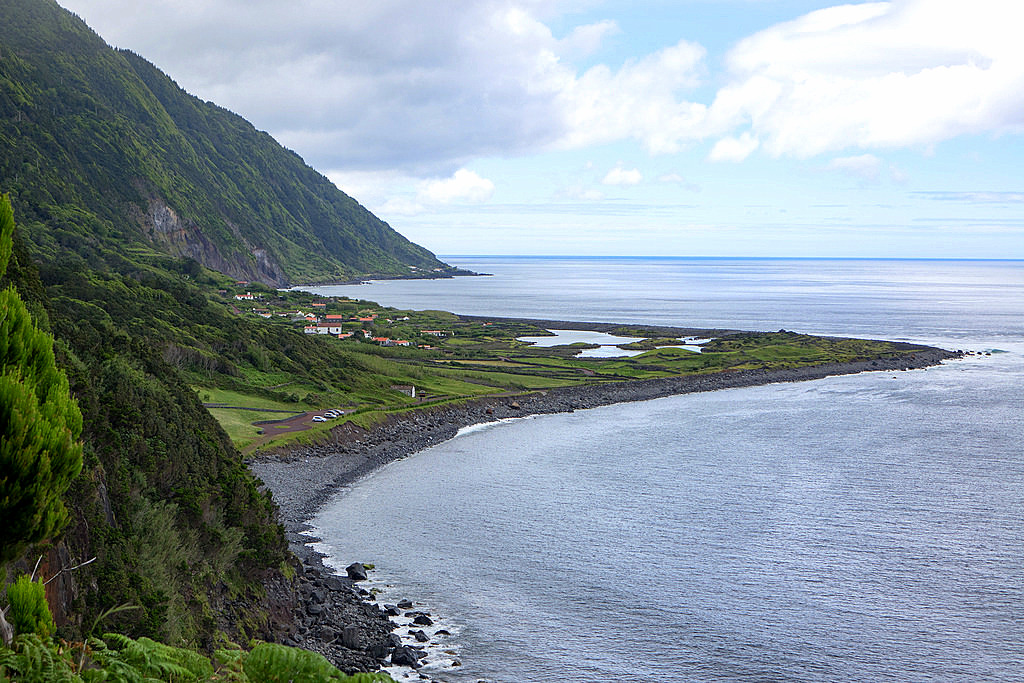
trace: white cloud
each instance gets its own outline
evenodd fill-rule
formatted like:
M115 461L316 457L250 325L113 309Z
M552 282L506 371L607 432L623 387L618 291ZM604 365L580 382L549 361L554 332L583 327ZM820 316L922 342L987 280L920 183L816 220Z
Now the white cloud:
M599 202L605 199L605 195L598 190L587 187L581 184L575 184L555 194L556 198L563 198L588 202Z
M1016 0L896 0L827 8L764 30L740 42L727 58L732 80L718 92L708 116L709 125L747 128L762 140L762 148L772 155L804 157L851 148L882 149L931 145L963 134L1024 132L1024 42L1019 39L1019 27L1024 19L1024 6Z
M685 177L677 173L668 173L662 175L657 178L658 182L666 184L671 184L678 185L688 190L695 192L701 192L701 186L696 183L688 181Z
M759 140L747 131L737 138L727 137L718 140L713 147L707 158L711 161L718 161L739 162L745 159L759 147Z
M715 140L709 159L739 161L756 151L798 157L934 145L958 135L1024 133L1024 42L1019 37L1024 11L1020 0L901 0L832 6L765 29L739 41L723 61L727 69L708 80L721 84L713 96L695 101L708 67L705 48L687 39L624 62L579 68L572 60L594 54L620 27L612 19L572 26L579 0L455 0L438 4L413 0L377 0L371 3L334 3L323 0L146 0L61 0L114 44L135 50L164 69L190 91L244 115L319 168L361 171L390 169L419 179L447 175L483 156L513 156L551 149L573 149L634 139L653 154L676 154L698 141ZM548 27L567 25L561 38Z
M514 155L555 147L570 148L633 137L654 152L674 152L697 134L704 107L679 99L678 92L696 84L705 49L685 41L613 68L601 64L582 72L570 60L591 54L620 29L611 19L568 28L565 37L556 37L546 24L579 9L577 0L462 0L429 4L416 0L380 0L370 3L333 3L317 0L274 3L264 0L62 0L112 43L138 52L161 67L189 91L239 113L320 168L354 170L395 169L422 177L450 173L474 158L495 154Z
M826 168L830 170L836 170L856 176L864 180L871 181L876 181L879 176L882 161L877 157L871 154L864 154L862 155L836 158L830 161Z
M643 179L642 173L637 169L625 169L620 166L617 166L609 171L605 176L601 182L605 185L630 186L639 184Z
M620 33L620 29L617 22L607 20L574 28L570 35L558 42L564 54L585 56L596 52L608 36Z
M706 51L699 45L682 40L675 45L638 60L628 62L615 72L605 65L594 66L578 77L572 72L563 72L556 97L565 118L565 128L557 144L561 147L580 147L626 139L637 139L652 153L676 153L687 143L700 138L705 134L702 127L706 112L706 106L679 98L680 91L695 87L698 83Z
M418 198L421 202L440 204L448 204L456 202L468 202L477 203L485 201L493 195L495 187L493 182L467 169L458 169L451 178L427 181L422 184L419 191Z
M411 185L416 181L412 178L393 171L328 171L324 175L336 186L350 196L369 206L376 206L392 199L393 188L405 185Z
M427 209L423 204L405 197L395 197L373 208L373 213L387 219L393 216L401 216L405 217L418 215L424 213Z

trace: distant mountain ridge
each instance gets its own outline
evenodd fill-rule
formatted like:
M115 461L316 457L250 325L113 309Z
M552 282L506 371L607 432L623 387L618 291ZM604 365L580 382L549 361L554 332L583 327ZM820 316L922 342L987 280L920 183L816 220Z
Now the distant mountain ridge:
M36 259L84 259L92 268L101 263L123 270L123 259L152 252L189 258L234 277L273 285L346 280L370 275L405 276L455 272L427 250L407 240L269 136L235 114L186 93L154 65L134 53L111 48L80 19L51 0L0 0L0 191L10 192L24 234Z

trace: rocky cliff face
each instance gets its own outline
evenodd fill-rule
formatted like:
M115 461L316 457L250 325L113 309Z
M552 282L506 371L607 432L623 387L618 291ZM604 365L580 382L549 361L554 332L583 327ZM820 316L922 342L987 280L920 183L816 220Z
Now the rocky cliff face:
M277 287L285 287L291 284L281 267L263 246L250 243L237 228L232 231L241 248L230 255L225 255L220 248L207 238L198 225L180 219L176 212L161 199L152 199L142 223L143 231L157 249L178 256L191 258L208 268L227 274L239 280L259 281Z

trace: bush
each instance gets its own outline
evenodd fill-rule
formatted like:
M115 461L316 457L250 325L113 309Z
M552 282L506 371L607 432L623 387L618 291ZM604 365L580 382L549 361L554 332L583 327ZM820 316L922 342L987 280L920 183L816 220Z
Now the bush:
M7 594L9 605L8 620L13 627L16 634L36 634L44 638L51 636L55 630L54 621L45 597L45 590L41 579L33 582L28 575L21 575L16 582L7 586Z
M82 429L82 417L77 403L70 395L67 376L56 366L52 336L37 327L24 303L12 286L0 291L0 473L0 556L0 565L17 558L27 545L48 539L64 528L68 515L61 497L82 468L82 446L78 439ZM14 224L9 198L5 194L0 199L0 278L5 273L11 253Z

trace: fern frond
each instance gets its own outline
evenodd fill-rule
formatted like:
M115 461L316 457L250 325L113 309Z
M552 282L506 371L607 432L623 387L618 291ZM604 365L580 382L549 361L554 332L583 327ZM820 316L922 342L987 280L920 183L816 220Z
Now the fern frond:
M169 683L190 683L207 680L214 675L213 666L207 658L196 652L163 644L144 637L136 640L114 633L104 634L108 647L99 658L105 660L110 665L119 662L126 664L135 670L140 681L154 680Z
M322 655L304 650L271 643L260 643L246 657L243 666L245 673L250 680L268 683L315 683L323 681L344 681L345 675L337 669Z
M3 658L0 664L6 670L3 674L11 680L21 683L82 683L82 679L74 673L70 656L57 648L53 641L41 638L38 634L31 633L17 636L12 643L12 648L3 652Z

